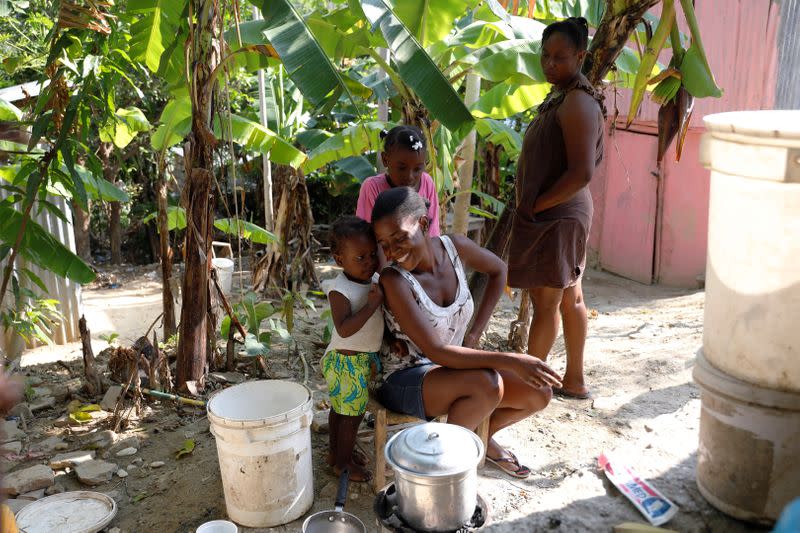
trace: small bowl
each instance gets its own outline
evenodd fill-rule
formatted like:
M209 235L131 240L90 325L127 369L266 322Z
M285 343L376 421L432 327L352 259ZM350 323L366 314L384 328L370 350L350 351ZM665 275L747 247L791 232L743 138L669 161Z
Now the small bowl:
M238 533L238 526L231 521L223 520L213 520L203 524L197 528L196 533Z

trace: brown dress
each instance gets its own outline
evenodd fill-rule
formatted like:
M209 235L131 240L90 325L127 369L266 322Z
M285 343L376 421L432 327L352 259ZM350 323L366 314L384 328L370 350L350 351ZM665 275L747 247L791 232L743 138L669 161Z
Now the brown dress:
M582 188L572 199L533 216L534 204L538 197L552 187L567 169L567 158L562 129L558 121L557 112L567 93L573 90L583 90L596 99L598 116L596 136L596 167L603 158L603 128L605 112L601 96L582 75L563 92L554 88L538 109L538 114L527 128L517 169L517 207L510 236L508 284L516 288L531 288L546 287L563 289L575 285L584 271L586 260L586 245L592 220L593 204L588 186Z

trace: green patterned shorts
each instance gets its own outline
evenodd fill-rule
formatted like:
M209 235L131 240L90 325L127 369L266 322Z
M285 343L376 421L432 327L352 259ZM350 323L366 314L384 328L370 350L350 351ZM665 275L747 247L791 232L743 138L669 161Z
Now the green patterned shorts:
M322 357L322 372L328 384L329 393L332 409L339 414L349 416L358 416L365 413L369 397L369 382L380 368L380 361L376 352L363 352L356 355L344 355L335 350L331 350Z

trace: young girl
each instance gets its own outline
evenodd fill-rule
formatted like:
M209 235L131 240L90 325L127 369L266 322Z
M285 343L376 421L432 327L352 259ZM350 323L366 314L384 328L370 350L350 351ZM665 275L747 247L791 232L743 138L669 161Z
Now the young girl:
M377 282L376 270L378 265L375 237L370 224L362 219L354 216L345 216L334 222L331 233L331 244L334 260L344 270L337 277L322 284L328 298L335 328L325 354L322 359L322 370L328 384L331 404L329 416L330 451L329 462L338 476L347 467L352 481L370 481L371 473L365 469L366 458L353 453L357 431L365 412L368 400L368 383L377 371L379 364L377 353L381 345L384 327L382 306L383 294Z
M386 172L366 179L361 186L357 206L356 215L370 223L371 213L377 197L380 193L395 187L409 187L417 191L422 198L429 201L428 216L430 220L429 235L435 237L440 235L439 216L439 203L435 185L430 175L424 172L427 154L425 138L419 129L413 126L399 125L386 132L381 132L381 137L384 141L384 149L381 155Z

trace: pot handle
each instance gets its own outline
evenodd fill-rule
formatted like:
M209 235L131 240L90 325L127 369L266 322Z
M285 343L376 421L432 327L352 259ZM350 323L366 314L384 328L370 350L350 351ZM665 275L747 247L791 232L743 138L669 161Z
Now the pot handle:
M349 469L345 468L342 472L339 479L339 483L335 503L335 511L339 512L343 511L345 505L347 500L347 496L349 480Z

